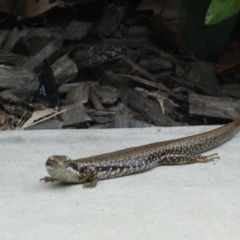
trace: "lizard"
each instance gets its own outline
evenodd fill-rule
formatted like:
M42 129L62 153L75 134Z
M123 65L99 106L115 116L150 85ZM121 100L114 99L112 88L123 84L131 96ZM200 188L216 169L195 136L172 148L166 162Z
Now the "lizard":
M217 152L211 155L205 156L200 155L201 153L217 147L230 139L240 129L240 119L239 119L211 131L187 137L171 140L153 143L141 146L129 148L95 156L72 160L68 157L55 155L48 158L46 162L46 169L50 176L39 179L48 182L60 181L70 183L84 183L83 187L86 188L95 187L100 179L101 180L129 175L146 171L161 165L187 164L194 163L205 163L219 158Z

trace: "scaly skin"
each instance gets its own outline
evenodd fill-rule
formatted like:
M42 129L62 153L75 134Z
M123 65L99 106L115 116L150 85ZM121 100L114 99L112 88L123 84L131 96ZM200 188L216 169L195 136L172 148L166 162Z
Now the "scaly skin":
M71 183L84 183L84 187L93 187L97 185L98 180L113 178L142 172L160 165L181 164L187 164L199 162L204 163L219 158L217 154L215 154L208 156L201 156L199 154L209 150L218 146L229 140L239 130L240 124L240 119L239 119L217 129L204 133L188 137L167 141L154 143L113 152L96 156L74 160L72 160L66 156L53 156L49 157L46 163L46 168L50 176L40 179L47 182L59 181Z

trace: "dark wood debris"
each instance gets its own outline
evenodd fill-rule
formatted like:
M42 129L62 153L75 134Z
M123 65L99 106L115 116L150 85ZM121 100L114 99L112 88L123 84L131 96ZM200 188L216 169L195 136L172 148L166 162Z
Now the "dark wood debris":
M184 56L177 50L173 51L165 50L152 42L147 34L148 28L144 25L145 31L135 29L134 33L127 29L133 27L129 23L119 27L126 9L125 5L120 7L110 6L108 10L114 8L114 13L110 18L103 14L97 22L93 16L91 21L83 21L80 17L56 19L46 17L45 23L32 27L27 24L22 24L11 29L5 28L0 29L0 130L28 129L32 130L74 128L136 128L160 126L173 126L193 124L200 124L223 123L231 119L237 119L240 115L240 88L238 75L216 75L213 63L201 61L191 56ZM31 118L34 112L49 108L45 98L50 97L54 90L57 97L57 103L52 104L56 111L67 110L47 117L45 121L21 128L25 122ZM41 88L41 78L48 78L54 82L48 92L43 91L49 87ZM48 63L53 75L49 77L44 65L44 61ZM39 115L39 120L46 118ZM48 85L48 79L44 84Z
M195 93L191 93L190 95L189 93L189 101L190 105L189 110L190 114L197 115L202 115L210 117L215 117L225 119L237 119L239 118L240 106L240 100L228 98L215 97L200 95Z

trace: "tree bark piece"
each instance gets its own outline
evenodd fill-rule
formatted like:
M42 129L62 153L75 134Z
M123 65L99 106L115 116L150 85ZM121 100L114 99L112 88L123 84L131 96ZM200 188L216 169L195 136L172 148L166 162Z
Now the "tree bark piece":
M2 50L0 50L0 64L10 65L14 66L17 62L21 62L29 60L28 59L28 57L23 56L12 53L7 52Z
M6 90L7 91L12 92L10 93L18 97L23 99L28 98L28 97L33 95L38 89L39 85L39 81L33 81L33 82L26 86L21 88L16 89Z
M59 50L61 43L56 41L51 41L51 42L33 57L26 63L22 66L24 68L30 70L35 71L39 70L44 59L48 59Z
M159 105L144 97L140 94L134 91L132 91L128 90L126 94L124 99L125 99L127 105L131 108L136 111L143 116L146 120L155 125L160 126L172 126L173 124L173 120L168 117L162 114Z
M91 101L93 104L95 108L95 109L100 110L104 109L103 105L102 104L100 99L96 93L90 88L89 96Z
M90 116L92 120L98 123L103 124L111 122L114 120L115 112L113 112L105 110L88 110L87 112L89 116Z
M190 114L203 116L219 118L228 119L239 119L240 117L240 100L238 100L227 98L223 98L206 96L193 93L188 95L189 96L188 100L190 105L189 108L189 112Z
M78 71L76 64L66 55L64 55L55 62L51 67L53 71L55 79L56 84L59 85L60 85L73 80L76 76Z
M65 126L76 125L82 124L86 122L91 121L91 119L88 115L85 108L84 107L81 103L77 103L79 104L75 104L62 107L62 110L66 109L70 109L69 110L62 113L61 116L63 120Z
M89 83L88 85L85 81L85 84L82 84L76 87L71 87L73 88L69 89L66 99L66 105L70 105L72 104L79 103L84 104L82 103L87 103L89 98Z
M109 86L100 86L102 85L93 84L91 87L91 88L100 98L102 103L110 105L116 103L120 96L119 92L117 91L118 90Z
M31 126L31 127L24 129L27 130L37 130L52 129L62 129L63 125L63 122L56 120L50 120L39 124Z
M0 98L4 99L6 101L18 103L21 103L23 100L24 99L34 94L38 89L39 83L38 81L35 81L28 85L28 86L16 89L5 90L5 91L0 92Z
M96 83L92 81L84 81L84 82L68 83L61 85L58 89L58 93L60 94L64 94L68 92L71 88L77 87L81 85L86 85L87 83L90 87L93 83L94 84Z
M116 106L112 108L117 114L118 115L126 115L129 119L138 121L143 122L144 122L144 118L138 113L135 111L134 111L121 102L119 102Z
M6 104L2 106L4 107L4 109L9 113L18 117L22 118L27 119L31 118L32 114L33 113L20 106L10 105L11 104Z
M12 68L0 66L0 88L6 89L9 88L20 88L26 86L32 82L34 81L35 75L32 71L29 71L24 69L16 68Z

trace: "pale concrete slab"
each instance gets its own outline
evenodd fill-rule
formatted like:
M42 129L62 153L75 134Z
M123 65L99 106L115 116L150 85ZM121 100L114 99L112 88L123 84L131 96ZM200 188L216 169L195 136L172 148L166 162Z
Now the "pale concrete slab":
M111 240L116 239L192 239L196 240L201 239L236 240L240 239L240 136L238 133L233 139L220 147L209 152L210 153L218 152L222 159L204 164L198 164L175 166L162 166L141 174L98 182L97 188L89 189L83 189L81 185L69 185L58 183L46 184L38 180L46 175L45 164L46 159L52 154L67 155L72 158L76 158L94 155L134 146L195 134L215 128L214 127L188 127L108 130L75 130L17 131L0 133L1 166L0 183L0 240L15 239L34 240L97 239Z

